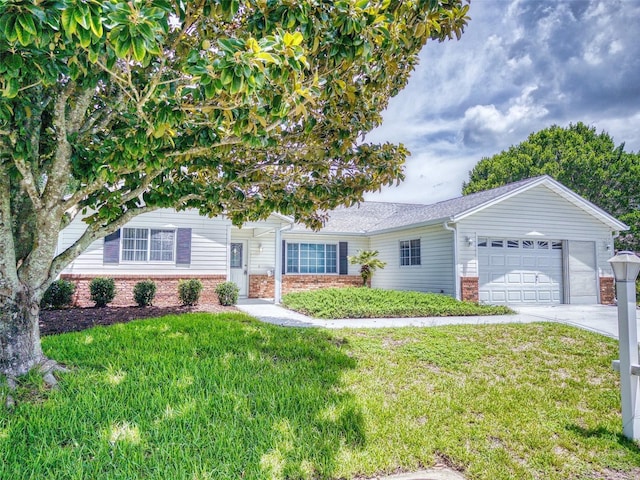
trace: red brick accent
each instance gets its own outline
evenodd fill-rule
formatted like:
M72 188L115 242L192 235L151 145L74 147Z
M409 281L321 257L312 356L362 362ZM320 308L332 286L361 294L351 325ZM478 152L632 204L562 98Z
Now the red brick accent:
M613 277L599 277L600 285L600 303L607 305L613 305L615 302L615 283Z
M282 286L282 294L325 288L335 287L339 288L343 287L358 286L362 286L362 278L358 275L297 275L288 274L283 275Z
M133 298L133 288L137 282L149 279L154 281L158 287L153 304L157 306L164 306L179 305L178 290L178 281L194 278L199 279L203 284L203 289L200 299L200 303L218 303L218 298L215 292L215 286L227 280L225 275L195 275L167 276L147 275L143 276L105 275L105 277L114 278L116 286L116 296L111 305L118 306L131 306L136 304ZM90 298L89 283L95 276L90 275L64 274L60 278L72 281L77 285L73 300L73 306L88 307L94 305Z
M465 301L478 302L479 300L479 277L461 277L461 300Z
M253 275L249 275L249 287L248 298L274 298L275 286L274 276L251 274Z

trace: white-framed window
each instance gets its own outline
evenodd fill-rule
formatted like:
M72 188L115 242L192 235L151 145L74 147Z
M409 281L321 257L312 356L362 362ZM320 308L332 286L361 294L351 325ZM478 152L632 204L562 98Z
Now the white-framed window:
M406 240L400 241L400 266L414 266L421 265L421 246L420 239L413 239L411 240Z
M286 273L321 274L337 274L337 244L306 243L286 243Z
M175 262L175 229L128 228L122 228L122 239L121 260L124 262Z

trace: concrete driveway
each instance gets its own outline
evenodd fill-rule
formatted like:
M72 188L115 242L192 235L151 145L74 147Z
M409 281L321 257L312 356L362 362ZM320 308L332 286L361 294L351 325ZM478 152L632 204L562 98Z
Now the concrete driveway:
M320 327L333 329L346 328L360 328L419 327L458 324L524 323L543 321L559 322L588 330L614 338L618 337L617 316L617 306L589 305L526 306L513 308L519 313L514 315L465 317L438 317L404 318L350 319L326 320L311 318L283 308L270 302L262 300L243 300L236 306L241 310L265 322L283 326L296 327Z
M618 326L617 307L613 306L599 305L558 305L556 306L526 306L514 308L521 314L532 317L536 317L542 320L559 322L588 330L614 338L618 338Z

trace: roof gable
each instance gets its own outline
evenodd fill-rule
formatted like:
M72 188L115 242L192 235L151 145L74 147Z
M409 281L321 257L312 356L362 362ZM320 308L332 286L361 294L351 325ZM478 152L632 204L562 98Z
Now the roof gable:
M544 185L560 196L593 216L616 231L629 229L626 225L550 177L546 175L515 182L496 188L428 205L379 202L363 202L359 205L351 207L342 207L329 212L329 218L320 233L337 233L359 235L395 230L413 226L418 226L439 223L447 221L456 222L539 185ZM301 232L308 230L302 226L295 226L294 231Z

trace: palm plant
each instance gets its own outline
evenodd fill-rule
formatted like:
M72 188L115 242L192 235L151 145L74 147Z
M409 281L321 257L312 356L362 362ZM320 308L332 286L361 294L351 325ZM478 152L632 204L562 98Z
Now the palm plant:
M357 255L348 257L350 264L357 264L361 265L360 274L363 280L363 286L370 286L370 280L373 274L376 269L382 269L386 266L386 262L381 261L377 257L379 253L377 250L373 251L362 250L364 251L359 251Z

